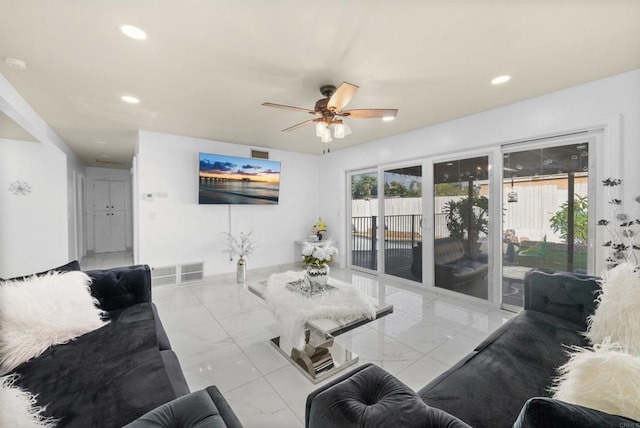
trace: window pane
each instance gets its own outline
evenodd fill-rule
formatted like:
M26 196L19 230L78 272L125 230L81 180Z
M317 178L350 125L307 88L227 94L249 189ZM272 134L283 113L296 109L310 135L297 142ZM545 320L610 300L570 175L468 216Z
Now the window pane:
M553 271L586 272L588 247L588 142L578 144L515 152L505 153L503 161L503 285L503 303L518 306L523 306L523 276L534 267Z
M352 240L351 265L375 271L377 270L377 239L378 205L377 199L378 193L377 185L378 175L376 172L352 175L351 180L351 218Z
M416 267L422 265L421 256L418 246L422 239L421 233L422 215L422 167L418 165L384 171L384 269L387 274L414 281L421 282L422 276Z
M488 249L489 201L488 156L451 161L434 164L434 258L435 286L452 290L484 299L488 299Z

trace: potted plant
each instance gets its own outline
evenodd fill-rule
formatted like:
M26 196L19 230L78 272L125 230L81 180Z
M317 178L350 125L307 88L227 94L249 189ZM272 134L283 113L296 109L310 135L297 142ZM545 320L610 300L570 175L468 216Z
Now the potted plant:
M469 198L463 198L459 200L451 200L446 203L443 209L446 217L447 228L451 237L454 237L466 243L466 250L469 252L478 252L479 248L478 240L480 232L488 233L488 226L489 222L488 215L488 198L484 196L474 196L472 199L472 205L469 207Z

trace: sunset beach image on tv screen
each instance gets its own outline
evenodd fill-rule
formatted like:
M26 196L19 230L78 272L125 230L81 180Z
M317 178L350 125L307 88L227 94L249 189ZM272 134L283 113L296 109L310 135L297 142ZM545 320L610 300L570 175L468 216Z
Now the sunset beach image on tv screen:
M201 153L199 159L199 204L278 204L279 195L280 171L281 167L280 162L267 160Z

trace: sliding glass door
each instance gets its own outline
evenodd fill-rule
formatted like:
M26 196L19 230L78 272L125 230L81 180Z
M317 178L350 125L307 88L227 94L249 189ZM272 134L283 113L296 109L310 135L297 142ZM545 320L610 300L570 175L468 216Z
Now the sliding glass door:
M523 303L523 282L525 274L533 269L586 273L588 269L589 211L589 145L588 140L570 144L515 151L505 151L503 155L503 171L502 282L502 304L521 307Z
M466 159L454 159L434 164L433 182L434 186L434 207L433 260L434 286L483 299L489 299L489 253L490 243L488 238L490 209L489 196L489 156L482 156Z
M378 174L376 170L367 172L350 174L351 202L350 210L351 214L351 251L350 266L377 272L378 266L377 260L378 254Z
M384 170L384 185L383 189L384 199L384 231L381 238L384 242L384 273L390 275L413 281L422 282L422 254L421 250L422 240L422 165L411 166Z

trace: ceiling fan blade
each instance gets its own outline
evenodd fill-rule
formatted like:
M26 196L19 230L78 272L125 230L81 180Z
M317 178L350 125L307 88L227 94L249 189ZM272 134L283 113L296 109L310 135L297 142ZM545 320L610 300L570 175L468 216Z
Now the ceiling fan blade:
M322 118L319 118L315 119L310 119L306 121L299 123L288 128L282 130L282 132L287 132L295 130L309 124L322 120Z
M355 109L353 110L342 111L340 114L342 116L352 118L378 118L391 117L395 118L397 114L398 110L396 109Z
M327 104L327 108L332 111L340 111L348 104L359 88L358 86L345 82L343 82L337 89L333 95L332 95Z
M261 104L264 106L279 108L295 111L303 112L315 115L315 112L311 110L303 108L285 105L272 103L268 102L265 102Z

